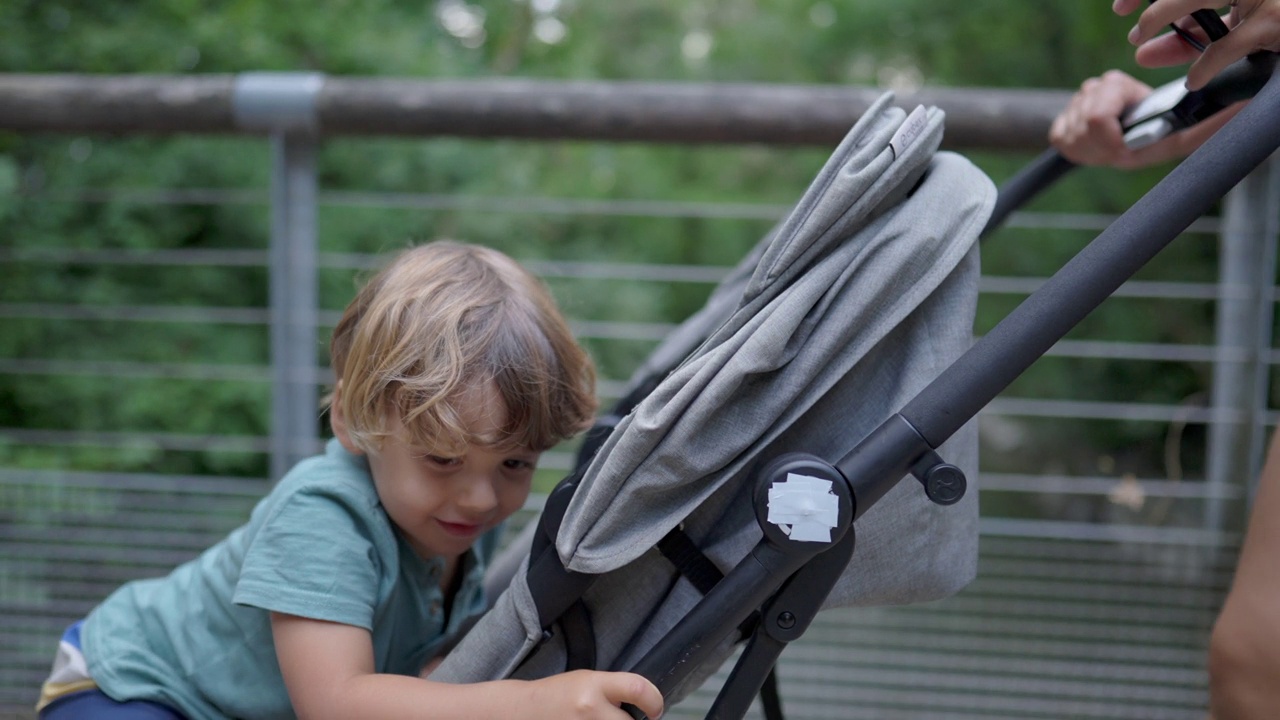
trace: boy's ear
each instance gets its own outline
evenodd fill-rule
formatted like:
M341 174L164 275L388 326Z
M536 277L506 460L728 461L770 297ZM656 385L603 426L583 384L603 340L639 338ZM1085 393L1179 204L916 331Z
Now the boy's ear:
M329 408L330 424L336 438L347 451L354 455L361 455L365 454L351 439L341 407L341 379L335 386Z

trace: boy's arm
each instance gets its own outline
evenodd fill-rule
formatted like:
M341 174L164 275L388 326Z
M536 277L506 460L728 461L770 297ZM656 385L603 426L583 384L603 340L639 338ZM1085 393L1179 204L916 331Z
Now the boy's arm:
M510 717L559 719L615 718L627 720L631 717L618 707L623 703L635 705L653 719L661 715L663 702L660 692L647 680L635 674L578 671L535 681L508 680L466 685L446 684L412 677L375 673L371 636L362 628L272 612L271 622L277 657L295 711L301 720L334 720L341 718L404 720L419 717L443 720Z

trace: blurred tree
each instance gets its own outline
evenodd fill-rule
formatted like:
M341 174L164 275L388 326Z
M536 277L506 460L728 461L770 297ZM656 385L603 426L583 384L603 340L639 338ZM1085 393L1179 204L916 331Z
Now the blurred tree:
M1124 34L1131 20L1114 17L1106 3L906 0L890 4L825 0L659 0L614 3L571 0L302 2L298 0L68 0L0 2L0 72L155 73L231 73L254 70L314 70L337 75L473 77L507 74L532 77L860 84L907 90L923 85L1069 87L1110 67L1133 69ZM266 303L265 271L233 264L161 268L21 260L46 249L265 249L268 161L261 140L237 138L74 138L0 134L0 248L29 254L0 265L0 302L103 308L170 307L256 308ZM320 161L324 189L511 197L628 198L786 204L798 196L827 155L825 149L693 148L604 144L338 139L327 142ZM333 252L378 252L443 234L488 243L525 259L581 257L729 265L769 228L769 221L326 207L321 212L321 249ZM25 373L0 375L0 427L119 430L225 435L264 434L268 399L265 384ZM0 317L0 358L44 362L144 362L240 367L266 362L266 334L259 326ZM190 472L266 472L258 456L150 450L120 453L10 444L0 446L0 464L104 466ZM708 286L661 287L564 281L554 283L571 314L581 318L680 319L701 304ZM1151 176L1085 173L1040 202L1039 207L1119 209L1129 204ZM1007 250L1027 234L1009 231L990 271L1046 275L1085 239L1080 232L1041 237L1022 250ZM1056 367L1022 380L1018 391L1047 395L1086 378L1093 387L1125 386L1135 379L1119 370ZM185 189L245 190L228 202L73 201L86 191ZM1131 339L1167 339L1187 327L1184 319L1155 320L1141 311L1114 313L1118 334ZM608 377L625 377L646 349L645 343L591 343ZM350 271L325 271L322 304L331 311L343 307L355 285ZM1166 400L1193 392L1196 378L1179 373L1155 386ZM976 155L975 159L998 180L1024 159ZM1211 265L1211 250L1195 246L1179 251L1179 263ZM987 302L981 326L988 326L1007 309ZM1168 77L1143 73L1153 84Z

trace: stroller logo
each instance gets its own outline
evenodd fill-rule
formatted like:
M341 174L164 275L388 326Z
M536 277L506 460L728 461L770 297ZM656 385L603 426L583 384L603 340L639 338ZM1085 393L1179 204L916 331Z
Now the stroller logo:
M839 509L838 497L832 492L832 481L792 473L788 473L786 482L773 483L768 490L768 521L779 526L793 541L810 542L831 542L831 529L838 525Z
M928 114L923 105L917 105L905 119L901 125L890 139L889 145L895 159L901 156L906 148L912 144L926 128L928 123Z

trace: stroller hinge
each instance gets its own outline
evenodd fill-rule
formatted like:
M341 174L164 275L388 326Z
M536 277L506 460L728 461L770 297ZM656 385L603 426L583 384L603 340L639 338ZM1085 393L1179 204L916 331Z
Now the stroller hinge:
M799 638L814 619L853 555L856 539L854 528L850 527L830 547L818 553L789 577L775 595L764 604L761 612L762 620L754 632L707 716L707 720L737 720L744 717L754 697L760 693L767 720L782 720L782 709L775 689L766 693L769 683L777 683L773 668L787 644Z
M850 488L842 475L830 464L812 455L793 453L779 457L758 472L754 492L756 516L765 537L630 670L651 679L666 697L675 690L749 615L765 605L803 567L818 557L827 556L817 573L829 572L832 563L840 562L840 553L826 553L834 546L852 546L853 503ZM734 708L748 706L761 687L784 643L757 628L751 640L750 668L737 671L742 680L734 685L721 707ZM815 611L797 599L794 610L787 608L795 617L795 628L802 629ZM816 601L820 607L839 572L826 579L827 589L817 593ZM811 591L824 580L813 574Z
M937 504L951 505L963 497L967 484L964 474L958 467L943 461L911 422L901 414L895 414L875 429L836 464L836 468L847 478L853 490L855 506L855 518L860 517L900 481L907 473L915 476L922 484L929 499Z

